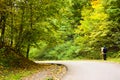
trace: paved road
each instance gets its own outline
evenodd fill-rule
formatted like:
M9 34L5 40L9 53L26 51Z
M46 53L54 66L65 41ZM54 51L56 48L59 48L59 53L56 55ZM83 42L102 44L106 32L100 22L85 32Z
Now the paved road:
M66 75L64 76L62 80L120 80L120 64L111 63L107 62L103 62L89 61L53 61L48 63L58 63L66 65L68 67L68 71Z

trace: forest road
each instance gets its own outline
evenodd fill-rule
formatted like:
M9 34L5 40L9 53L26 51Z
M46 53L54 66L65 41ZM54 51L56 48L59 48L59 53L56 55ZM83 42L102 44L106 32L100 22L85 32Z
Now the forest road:
M120 80L120 64L112 63L108 62L104 62L90 61L51 61L49 62L49 61L45 63L58 63L66 65L66 66L68 69L67 73L66 74L63 78L62 80Z

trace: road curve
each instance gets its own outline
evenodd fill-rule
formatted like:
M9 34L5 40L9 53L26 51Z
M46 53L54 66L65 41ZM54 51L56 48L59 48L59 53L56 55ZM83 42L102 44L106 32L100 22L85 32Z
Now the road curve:
M63 64L67 66L68 70L66 74L63 78L62 80L120 80L120 64L112 63L108 62L104 62L90 61L51 61L49 62L49 61L45 63L58 63Z

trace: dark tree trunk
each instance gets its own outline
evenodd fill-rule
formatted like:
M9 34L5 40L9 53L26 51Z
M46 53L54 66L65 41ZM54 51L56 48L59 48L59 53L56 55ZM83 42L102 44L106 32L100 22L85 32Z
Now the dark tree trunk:
M28 44L27 49L26 58L29 58L29 54L30 48L30 44Z
M1 17L1 21L2 19L1 24L1 42L0 40L1 44L1 47L3 47L5 43L4 42L5 29L6 25L6 17L5 12Z
M14 45L13 44L13 26L14 16L12 12L11 16L11 35L10 46ZM12 11L13 5L12 1L10 0L11 10Z
M30 29L32 29L33 23L33 17L32 8L32 4L30 4L30 27L28 28L30 32ZM30 44L30 38L29 36L28 43L27 49L26 58L29 58Z

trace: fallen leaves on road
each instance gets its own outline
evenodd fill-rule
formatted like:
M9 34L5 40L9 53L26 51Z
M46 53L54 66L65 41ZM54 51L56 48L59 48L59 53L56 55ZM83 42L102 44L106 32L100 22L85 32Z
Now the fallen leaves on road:
M35 74L34 74L31 76L25 78L22 80L61 80L61 79L65 74L67 70L65 66L60 64L39 64L42 66L42 70L39 70L39 72Z

